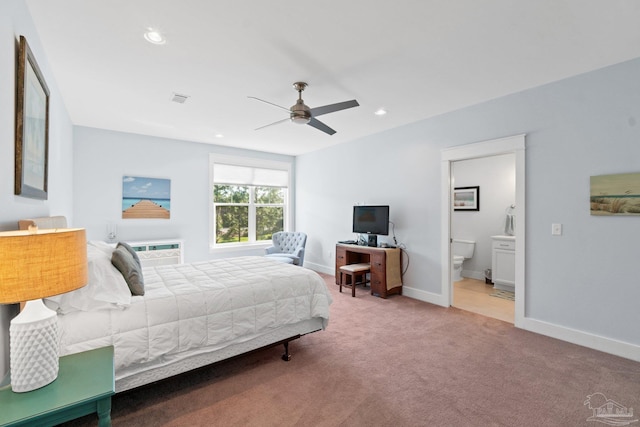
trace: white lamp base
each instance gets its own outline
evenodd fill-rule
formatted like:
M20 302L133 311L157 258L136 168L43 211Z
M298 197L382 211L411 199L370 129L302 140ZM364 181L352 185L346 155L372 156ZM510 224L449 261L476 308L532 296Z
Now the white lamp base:
M14 392L28 392L42 387L50 383L57 378L59 366L58 351L59 347L58 338L58 326L56 312L46 307L41 299L26 302L25 307L20 314L13 319L10 324L10 359L11 387Z

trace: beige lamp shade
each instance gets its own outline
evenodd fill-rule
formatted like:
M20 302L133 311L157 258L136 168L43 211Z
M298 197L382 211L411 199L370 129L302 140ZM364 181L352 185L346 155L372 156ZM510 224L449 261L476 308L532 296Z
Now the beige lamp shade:
M28 230L0 232L0 303L7 304L39 299L65 293L79 288L86 285L88 280L88 272L86 238L85 229L67 229Z

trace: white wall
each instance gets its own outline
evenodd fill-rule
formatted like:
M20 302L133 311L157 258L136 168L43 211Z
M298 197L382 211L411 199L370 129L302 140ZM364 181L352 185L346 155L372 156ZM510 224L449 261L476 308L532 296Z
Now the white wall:
M464 261L463 266L462 276L483 280L485 269L491 268L492 256L492 241L491 236L504 234L504 229L506 218L506 208L515 203L515 154L507 154L495 156L453 162L452 173L456 187L479 186L480 211L454 211L451 216L451 234L454 239L472 240L476 242L473 258Z
M209 153L243 156L264 159L295 162L293 157L198 143L82 127L74 127L75 154L74 209L75 226L87 228L87 237L91 240L107 240L107 223L117 225L118 240L130 241L152 239L179 238L184 240L185 261L190 262L220 257L229 256L229 252L220 251L209 253L209 193ZM127 175L171 179L171 219L122 219L121 203L122 197L122 178ZM263 255L264 248L230 253L234 255Z
M589 212L589 176L640 171L640 125L640 59L624 63L477 105L355 141L297 157L297 227L309 234L310 246L305 258L319 269L332 272L335 241L350 237L350 208L355 201L389 203L399 240L406 244L411 263L404 277L405 286L427 293L440 294L440 194L443 184L440 177L440 149L526 133L526 227L525 316L538 322L596 337L606 337L610 343L621 342L640 360L640 313L637 309L640 293L636 264L640 254L640 217L592 217ZM563 223L563 236L551 236L551 223Z
M72 221L72 194L71 187L73 179L72 170L73 159L72 126L67 112L27 8L23 0L1 0L0 5L0 95L0 160L0 230L16 229L18 219L58 214L65 215ZM50 91L49 162L48 201L33 200L14 195L14 166L16 67L18 39L20 35L25 35ZM8 334L10 318L16 313L8 306L0 306L0 378L8 369L9 362L8 351Z

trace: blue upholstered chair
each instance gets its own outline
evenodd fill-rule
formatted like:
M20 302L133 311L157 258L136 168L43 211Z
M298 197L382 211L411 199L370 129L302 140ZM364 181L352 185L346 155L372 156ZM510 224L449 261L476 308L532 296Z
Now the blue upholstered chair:
M273 246L266 248L266 256L269 257L281 258L287 261L291 260L294 265L303 265L305 247L307 236L304 232L277 232L272 235L272 240Z

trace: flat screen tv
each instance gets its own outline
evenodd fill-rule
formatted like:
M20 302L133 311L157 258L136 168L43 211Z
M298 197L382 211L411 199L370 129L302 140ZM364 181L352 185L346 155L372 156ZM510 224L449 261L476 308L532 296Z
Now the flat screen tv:
M356 233L382 235L389 235L389 206L354 206L353 211L353 232Z

